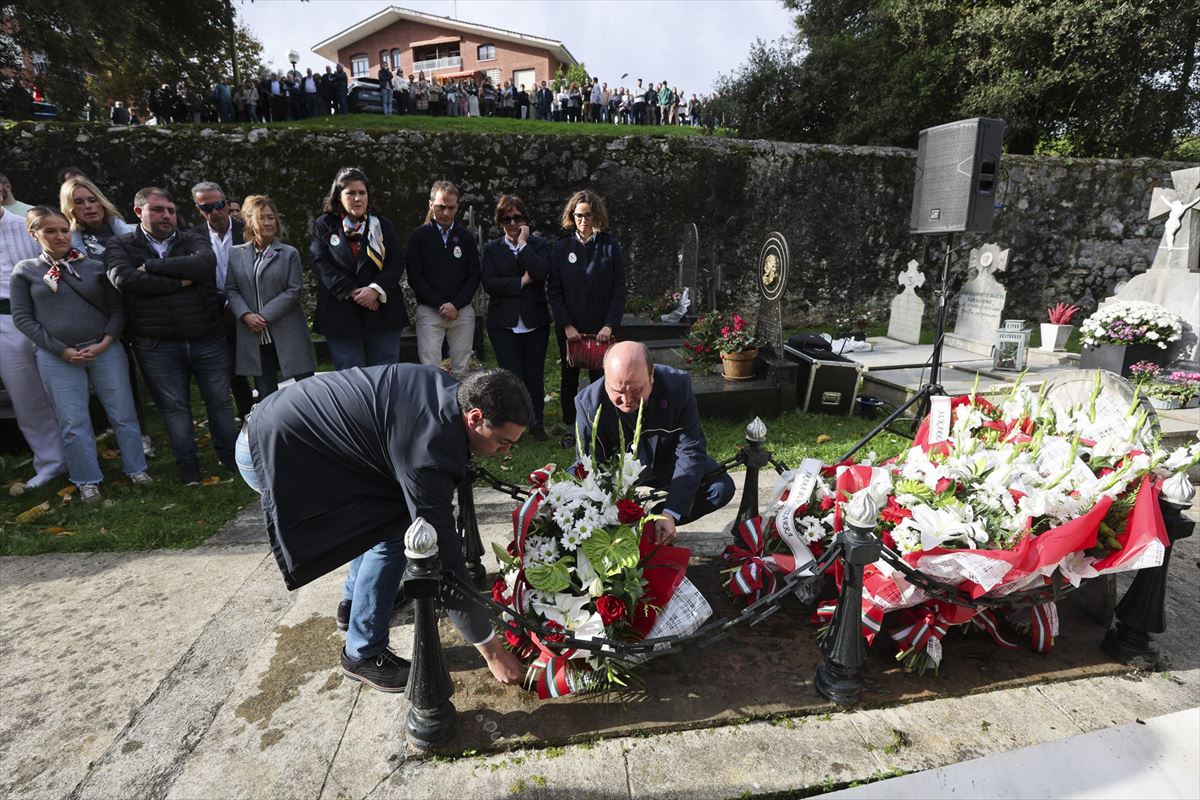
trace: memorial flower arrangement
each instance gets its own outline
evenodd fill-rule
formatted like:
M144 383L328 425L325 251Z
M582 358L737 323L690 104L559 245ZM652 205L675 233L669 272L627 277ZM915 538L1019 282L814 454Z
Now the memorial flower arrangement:
M758 343L746 320L736 313L729 318L727 323L721 326L718 344L721 353L741 353L757 349Z
M1063 409L1019 386L996 404L974 394L954 399L940 425L926 419L911 449L879 467L845 464L834 468L832 485L817 481L808 496L794 496L795 484L777 493L788 501L775 504L772 525L803 530L814 553L829 544L841 526L841 509L857 492L869 492L881 512L876 529L884 544L925 575L976 597L1000 597L1049 583L1053 575L1078 587L1081 579L1160 564L1167 542L1157 499L1163 480L1176 479L1200 461L1200 442L1170 452L1154 448L1145 411L1135 403L1126 408L1104 407L1099 378L1088 404ZM940 664L942 638L952 626L970 624L986 630L999 645L1016 647L1011 630L1029 634L1035 650L1048 651L1058 630L1053 603L1005 613L948 604L929 597L897 568L881 560L865 569L863 631L868 640L884 629L898 645L898 658L918 671ZM818 622L830 620L835 602L818 608Z
M640 412L631 446L607 461L596 461L579 450L576 463L569 471L548 465L530 475L534 491L514 512L514 536L506 549L494 547L502 572L492 589L493 598L554 632L540 635L511 622L500 631L510 649L531 666L525 683L543 699L584 691L596 691L628 685L633 663L563 646L564 638L630 641L695 630L712 611L685 578L690 549L653 545L653 522L660 517L648 513L634 490L643 468L636 455L642 425ZM599 428L599 410L592 431ZM596 453L595 435L589 452Z
M1159 305L1140 301L1114 302L1100 308L1081 325L1082 343L1087 346L1097 346L1103 344L1127 345L1148 344L1164 349L1182 336L1182 325L1178 315Z
M683 341L685 367L692 370L708 370L720 361L719 341L722 328L728 324L723 314L712 312L697 317Z

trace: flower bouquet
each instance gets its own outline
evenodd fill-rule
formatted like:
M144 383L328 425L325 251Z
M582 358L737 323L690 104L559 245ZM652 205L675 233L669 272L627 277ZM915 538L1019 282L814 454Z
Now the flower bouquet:
M495 546L502 573L493 586L493 598L543 627L542 634L518 626L511 618L501 632L509 648L531 666L525 684L544 699L585 691L598 691L627 685L637 659L614 657L567 645L564 640L634 641L693 632L711 615L711 609L685 575L691 551L685 548L653 545L653 522L660 517L648 514L635 489L643 467L636 454L642 424L640 411L632 444L607 462L596 462L579 450L577 463L567 471L548 465L530 475L533 492L513 513L514 535L506 550ZM593 425L592 453L596 453L595 432L599 427L599 409Z
M997 405L973 394L945 402L949 406L923 424L911 449L880 467L844 464L833 469L833 485L815 484L811 498L835 497L829 512L810 520L810 497L790 497L794 510L777 509L776 517L789 514L813 534L812 547L825 547L842 527L841 507L859 492L869 492L881 511L877 529L886 547L899 557L870 564L864 571L863 632L869 642L882 629L898 644L898 658L917 671L940 664L942 639L953 626L970 624L986 631L1000 646L1016 647L1013 631L1029 635L1034 650L1049 650L1058 625L1053 602L1026 609L997 609L957 605L932 598L908 579L913 569L972 598L1002 599L1022 590L1050 585L1055 580L1078 586L1081 579L1160 564L1168 542L1157 502L1163 479L1175 479L1200 460L1200 443L1168 453L1154 448L1145 413L1135 404L1121 414L1098 413L1100 380L1087 405L1064 408L1019 386ZM837 603L818 607L817 622L828 622Z
M1100 308L1081 325L1082 343L1086 346L1095 346L1103 344L1128 345L1150 345L1163 350L1183 335L1181 321L1177 314L1157 304L1138 301L1114 302Z
M708 371L719 362L719 342L721 329L729 323L722 314L712 312L698 317L683 340L685 366L691 370Z

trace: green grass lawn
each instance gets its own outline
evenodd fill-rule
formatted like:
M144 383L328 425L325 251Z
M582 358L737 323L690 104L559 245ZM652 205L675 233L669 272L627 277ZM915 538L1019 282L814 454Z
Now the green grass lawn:
M143 489L132 487L123 477L113 437L103 437L98 446L105 475L103 502L84 506L74 494L67 502L57 493L70 485L64 476L47 487L12 497L8 486L33 475L28 452L0 456L0 555L25 555L48 552L118 551L194 547L210 537L257 496L239 478L220 467L208 442L203 407L194 393L193 401L203 474L217 480L213 485L193 487L180 486L160 418L152 405L147 405L148 430L158 450L149 467L156 484ZM768 446L777 458L794 467L806 456L832 463L873 426L859 417L837 417L795 411L767 421ZM539 444L526 435L505 458L487 458L482 464L503 479L522 484L530 471L552 462L565 466L573 462L573 452L560 447L561 413L558 399L559 375L556 347L552 343L546 358L546 421L552 440ZM744 444L745 425L754 417L754 409L747 409L745 420L704 419L710 454L720 462ZM886 433L866 447L885 457L905 447L905 439ZM16 522L18 514L47 502L50 510L28 522ZM496 366L489 346L484 357L485 366ZM761 480L768 487L774 480L773 471ZM332 369L328 363L317 366L319 370ZM143 390L143 396L149 404L149 393ZM831 437L818 445L817 438Z
M434 133L445 132L484 134L528 134L578 136L585 135L616 137L633 135L652 136L706 136L705 128L688 126L636 126L599 123L558 123L540 120L522 120L503 117L435 117L419 115L351 114L345 115L317 117L293 121L265 124L269 128L298 128L310 130L362 130L374 132L405 130ZM262 125L243 125L243 127L262 127Z

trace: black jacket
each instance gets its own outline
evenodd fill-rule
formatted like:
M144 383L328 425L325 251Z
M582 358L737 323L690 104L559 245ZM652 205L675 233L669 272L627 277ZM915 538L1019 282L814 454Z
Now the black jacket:
M409 238L407 259L408 281L418 304L438 308L449 301L460 309L470 304L480 283L480 260L475 238L469 230L456 221L443 241L437 225L432 220L413 230Z
M167 258L159 258L146 239L140 227L133 232L111 239L104 254L104 264L110 280L124 297L128 317L127 330L134 336L161 338L195 338L223 335L222 311L216 290L215 277L216 259L207 236L183 230L177 231L169 246ZM189 286L182 286L183 280L193 281Z
M551 259L548 292L557 327L564 328L570 323L582 334L596 333L605 326L615 329L620 325L626 302L625 266L623 253L616 239L607 232L597 233L587 245L582 244L573 232L554 243Z
M405 253L403 245L392 224L386 219L379 217L385 253L384 266L381 270L367 257L365 235L357 260L353 258L340 216L336 214L323 214L314 221L309 253L316 286L316 308L314 314L313 330L326 336L345 337L359 337L372 333L400 330L408 326L409 322L400 283L405 267ZM354 289L368 286L374 282L387 294L387 302L381 304L379 310L372 312L358 305L349 296Z
M549 326L551 320L546 297L546 281L549 271L550 247L548 242L540 237L531 236L518 255L514 255L503 236L485 244L482 261L482 284L489 297L487 326L494 328L512 328L517 325L519 316L527 327L534 328ZM527 271L533 281L525 286L521 286L521 278Z

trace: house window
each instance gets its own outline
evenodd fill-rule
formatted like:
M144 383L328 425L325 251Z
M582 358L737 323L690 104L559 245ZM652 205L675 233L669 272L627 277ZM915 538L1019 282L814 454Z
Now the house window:
M390 67L390 56L388 50L381 50L380 55L379 62L381 66L386 67Z
M477 57L478 61L493 60L496 58L496 46L493 44L486 44L478 46Z
M394 72L399 73L401 70L402 65L401 56L401 51L395 48L391 50L391 65Z
M369 71L369 60L367 54L358 54L351 57L351 75L354 77L363 77L368 75Z
M499 68L486 70L486 79L495 87L499 87L501 79L501 72Z

